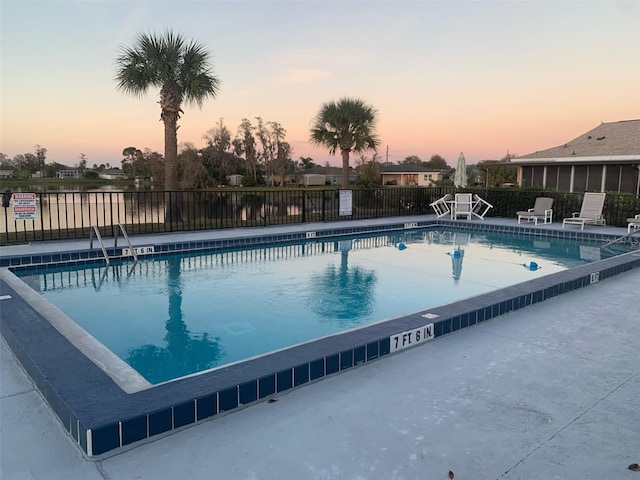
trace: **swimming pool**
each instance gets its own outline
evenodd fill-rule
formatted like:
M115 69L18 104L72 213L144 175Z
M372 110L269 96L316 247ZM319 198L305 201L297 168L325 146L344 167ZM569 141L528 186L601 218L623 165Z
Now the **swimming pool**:
M607 248L600 245L559 239L539 240L498 233L479 233L431 228L372 235L343 236L261 247L193 252L141 258L138 262L122 261L106 267L96 264L28 269L16 274L152 385L230 364L358 327L419 312L629 251L629 247L617 245Z
M89 459L97 459L196 423L208 420L303 385L386 356L396 351L485 321L591 284L640 266L640 255L637 251L576 266L468 298L384 321L380 321L242 361L150 387L142 386L141 378L132 378L132 369L72 322L65 322L68 317L14 275L37 264L44 265L53 272L62 264L86 265L99 259L101 253L83 247L51 253L35 253L0 259L0 268L1 327L3 337L72 438ZM307 225L296 227L253 229L202 233L178 238L161 236L139 238L133 243L142 251L166 255L212 249L231 249L239 251L251 246L285 247L295 241L310 239L322 241L338 236L363 235L367 236L404 234L421 227L463 228L463 233L511 233L536 244L541 251L555 239L605 242L615 237L595 229L583 232L549 227L519 226L490 221L470 222L439 220L422 217L404 217L400 219L373 220ZM108 276L101 281L103 269L96 267L94 276L87 276L87 282L101 290L109 280ZM460 279L464 283L472 257L470 249L465 251ZM453 256L442 253L448 263L448 281L454 281ZM107 248L110 257L122 256L123 248ZM411 253L414 248L411 243L402 252L396 248L396 254ZM513 265L527 273L544 273L545 264L540 271L527 271L523 266ZM131 262L121 265L124 280ZM595 250L585 250L582 255L593 256ZM531 257L526 254L522 256L523 264Z

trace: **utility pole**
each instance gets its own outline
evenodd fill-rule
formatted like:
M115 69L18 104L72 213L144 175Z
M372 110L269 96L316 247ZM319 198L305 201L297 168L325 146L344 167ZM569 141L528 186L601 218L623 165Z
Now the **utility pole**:
M387 144L386 149L386 157L385 166L388 166L389 147Z

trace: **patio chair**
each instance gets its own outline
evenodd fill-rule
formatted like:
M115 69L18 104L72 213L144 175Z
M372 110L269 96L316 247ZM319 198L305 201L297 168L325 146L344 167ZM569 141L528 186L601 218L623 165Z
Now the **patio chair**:
M631 232L632 227L635 230L640 229L640 214L636 214L634 217L630 218L627 219L628 225L628 233L632 233Z
M447 194L430 204L430 205L434 210L436 214L437 218L450 214L450 203L453 197L449 194Z
M467 220L471 220L471 216L473 212L473 207L472 194L468 193L456 193L455 196L455 200L452 209L452 218L456 219L460 216L466 216Z
M525 211L519 211L516 213L519 225L524 218L529 222L533 220L536 226L539 220L546 224L552 222L552 217L553 213L552 206L555 199L548 197L537 197L534 204L534 207Z
M581 226L581 230L583 230L585 225L606 225L605 220L602 214L606 193L598 193L586 192L584 196L580 212L574 212L571 217L563 219L563 228L568 224L579 225Z
M484 217L491 208L494 206L488 202L480 197L475 193L473 197L474 199L472 211L473 215L483 220L484 220Z

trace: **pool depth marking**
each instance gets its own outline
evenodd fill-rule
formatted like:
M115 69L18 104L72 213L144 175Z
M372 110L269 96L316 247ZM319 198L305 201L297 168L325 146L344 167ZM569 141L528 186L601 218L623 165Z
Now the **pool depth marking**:
M390 353L421 343L434 339L434 323L429 324L424 326L399 333L390 337Z
M145 246L141 247L134 247L132 251L132 249L128 248L123 248L122 253L123 256L133 256L133 251L138 255L152 254L155 253L155 246Z

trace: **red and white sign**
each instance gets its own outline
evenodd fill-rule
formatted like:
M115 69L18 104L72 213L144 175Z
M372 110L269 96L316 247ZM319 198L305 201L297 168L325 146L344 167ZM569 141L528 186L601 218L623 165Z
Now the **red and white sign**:
M36 220L36 193L13 193L13 212L14 220Z

